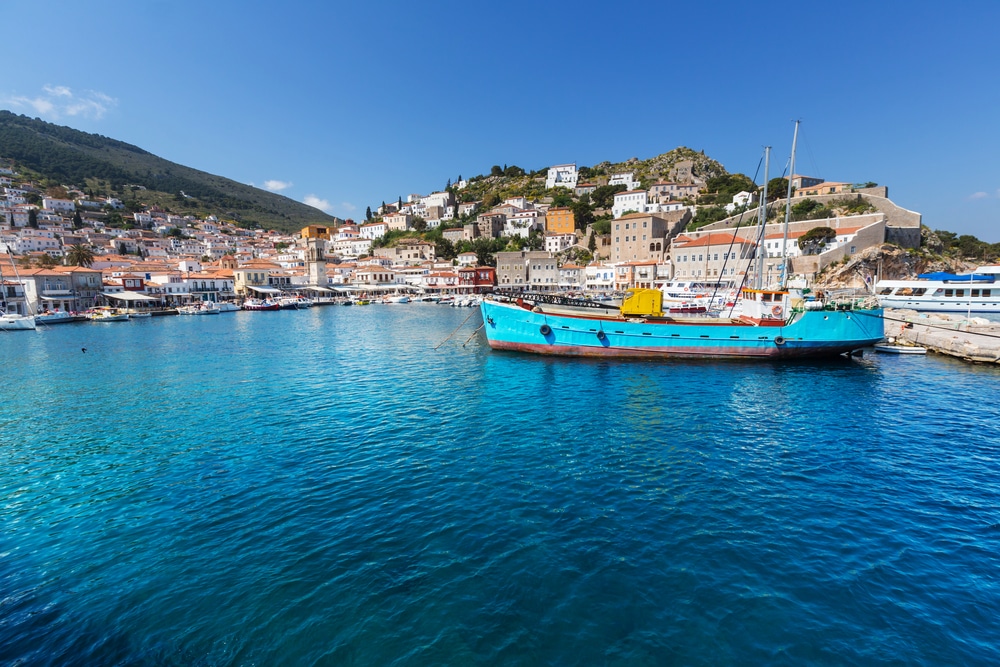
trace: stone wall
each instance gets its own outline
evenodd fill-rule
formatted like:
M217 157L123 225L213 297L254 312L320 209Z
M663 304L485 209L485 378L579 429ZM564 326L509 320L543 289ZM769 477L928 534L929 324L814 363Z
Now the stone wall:
M920 229L922 218L921 214L900 207L886 197L871 193L888 191L887 186L876 187L845 194L823 195L812 196L808 198L823 204L833 201L853 197L859 199L863 199L875 207L877 211L885 214L886 221L884 242L893 243L905 248L917 248L920 244ZM732 229L738 224L742 227L756 224L756 211L748 211L741 216L733 216L703 227L697 231L724 231ZM781 199L772 204L773 210L779 211L779 219L783 219L785 200ZM822 221L811 221L814 226Z
M856 233L853 241L817 255L808 255L791 258L792 273L810 276L813 280L817 274L828 266L867 248L880 245L885 234L886 230L884 214L877 214L833 219L841 223L854 221L857 217L865 220L854 223L849 226L869 225ZM853 254L851 251L852 245L855 249Z

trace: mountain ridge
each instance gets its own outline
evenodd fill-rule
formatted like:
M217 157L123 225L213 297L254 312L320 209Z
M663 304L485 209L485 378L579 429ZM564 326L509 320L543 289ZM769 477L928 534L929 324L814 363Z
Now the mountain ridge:
M0 109L0 155L50 180L93 190L95 181L106 182L112 194L124 195L128 186L140 186L151 193L161 193L167 197L156 197L146 193L136 194L135 199L142 197L151 200L150 205L168 205L183 213L201 213L235 220L241 226L271 228L291 232L311 224L337 225L341 222L339 218L287 197L167 160L137 146L98 134L84 132Z

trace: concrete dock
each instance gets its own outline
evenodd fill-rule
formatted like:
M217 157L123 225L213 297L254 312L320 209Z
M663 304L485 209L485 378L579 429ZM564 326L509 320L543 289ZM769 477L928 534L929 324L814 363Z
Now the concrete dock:
M899 343L921 346L938 353L953 356L967 361L986 363L1000 363L1000 323L974 316L970 318L958 313L920 313L910 310L885 310L885 334L887 339L894 338Z

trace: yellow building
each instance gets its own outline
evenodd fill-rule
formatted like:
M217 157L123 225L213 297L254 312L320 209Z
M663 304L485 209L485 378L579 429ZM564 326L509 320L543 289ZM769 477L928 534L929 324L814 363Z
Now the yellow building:
M571 234L575 232L575 217L573 212L570 208L564 207L549 208L546 214L546 232L553 234Z
M331 240L331 234L336 232L327 226L310 225L301 229L301 237L305 239L318 239Z

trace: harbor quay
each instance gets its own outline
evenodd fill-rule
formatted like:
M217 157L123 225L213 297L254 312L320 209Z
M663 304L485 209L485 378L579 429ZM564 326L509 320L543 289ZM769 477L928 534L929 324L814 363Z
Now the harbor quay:
M885 335L887 339L894 339L909 345L920 346L941 354L972 362L1000 364L1000 322L985 317L950 313L923 313L915 311L889 309L885 315Z

